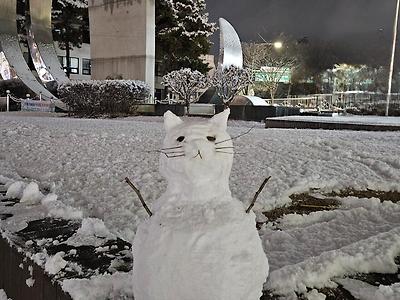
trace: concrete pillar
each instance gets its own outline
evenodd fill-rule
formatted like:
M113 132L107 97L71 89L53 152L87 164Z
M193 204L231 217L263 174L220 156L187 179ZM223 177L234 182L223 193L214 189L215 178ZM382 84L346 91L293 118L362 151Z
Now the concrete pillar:
M104 79L108 76L115 76L122 75L123 79L133 79L145 81L151 88L152 96L154 92L155 43L155 0L89 0L90 39L91 43L92 75L92 79Z

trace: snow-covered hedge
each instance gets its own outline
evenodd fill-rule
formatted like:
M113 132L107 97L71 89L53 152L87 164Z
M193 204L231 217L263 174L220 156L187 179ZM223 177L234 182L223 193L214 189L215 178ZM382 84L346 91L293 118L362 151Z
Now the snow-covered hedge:
M62 84L58 87L58 92L59 96L71 109L75 114L94 116L101 115L133 114L136 110L137 104L145 101L150 96L150 90L147 84L141 81L133 80L89 80L87 81L73 81Z

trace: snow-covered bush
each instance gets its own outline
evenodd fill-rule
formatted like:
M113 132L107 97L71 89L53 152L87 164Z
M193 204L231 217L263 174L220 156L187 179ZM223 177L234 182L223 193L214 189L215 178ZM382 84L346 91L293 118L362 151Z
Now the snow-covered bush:
M189 68L185 68L173 71L169 73L164 76L162 84L168 87L175 93L183 100L185 101L185 105L189 110L189 103L198 101L198 94L199 90L206 88L208 85L208 81L206 76L196 70L193 71Z
M71 109L75 114L92 116L101 115L106 115L131 114L135 112L138 103L144 102L151 92L148 85L141 81L131 80L90 80L86 81L73 81L59 85L58 92L60 97Z
M227 107L235 96L253 82L251 69L243 69L232 65L226 68L218 68L214 75L211 79L210 84L215 87L218 95L222 100Z

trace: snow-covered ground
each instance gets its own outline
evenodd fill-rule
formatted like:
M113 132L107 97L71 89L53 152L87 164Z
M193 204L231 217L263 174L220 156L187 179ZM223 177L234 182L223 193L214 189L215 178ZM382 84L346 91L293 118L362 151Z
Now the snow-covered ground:
M140 117L117 120L96 120L40 117L0 114L0 181L8 185L17 180L26 183L37 182L42 190L47 189L53 193L43 198L31 183L27 188L22 184L18 187L16 183L12 192L19 193L25 188L25 198L28 203L43 203L36 209L28 208L19 219L12 218L1 225L13 230L22 229L26 224L26 218L35 218L34 214L80 218L98 218L103 220L108 231L132 242L138 223L147 216L138 199L124 180L127 175L140 189L149 206L162 194L166 186L165 181L158 172L158 158L164 134L162 119L157 117ZM261 194L254 208L257 214L290 202L289 196L295 193L306 192L311 188L318 188L322 191L340 190L346 188L400 191L400 132L370 132L264 129L262 124L234 121L229 123L228 131L233 136L239 135L254 127L248 134L234 140L235 154L230 183L233 195L245 203L249 202L265 177L272 176L265 189ZM287 295L295 291L305 292L305 287L334 286L333 277L356 272L395 272L393 258L400 254L400 210L397 204L387 203L380 204L378 200L347 198L340 209L329 212L318 212L306 217L295 215L284 217L280 223L280 232L271 227L263 228L260 232L270 265L270 274L266 287ZM400 299L398 285L377 288L361 286L349 281L345 283L354 289L354 293L392 293L394 298L384 299ZM74 290L76 299L89 299L87 294L79 296L80 291L88 293L88 280L68 280L63 286L68 290ZM128 286L130 280L119 274L110 277L116 277L119 284L109 283L110 289L130 290ZM93 287L105 281L107 277L99 277L92 280ZM315 290L310 292L309 298L319 296Z

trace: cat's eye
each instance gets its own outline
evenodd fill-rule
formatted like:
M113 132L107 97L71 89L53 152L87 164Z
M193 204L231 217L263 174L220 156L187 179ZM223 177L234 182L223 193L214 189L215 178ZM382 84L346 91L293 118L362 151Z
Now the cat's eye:
M214 136L207 136L207 140L211 142L215 142L216 141L216 137Z
M178 142L183 142L185 138L184 136L179 136L177 139Z

